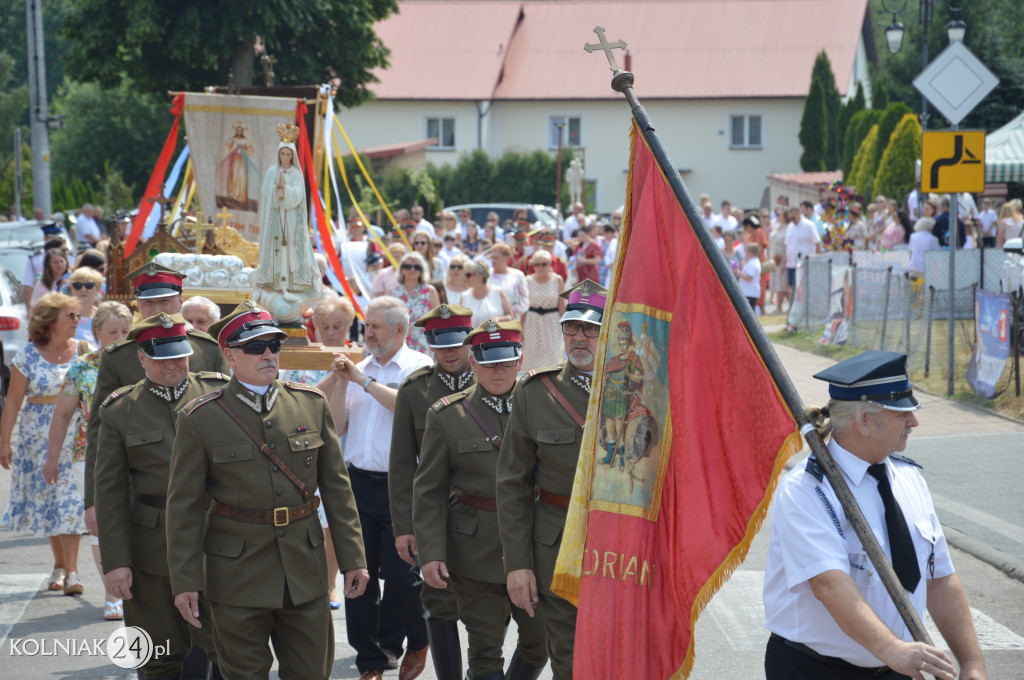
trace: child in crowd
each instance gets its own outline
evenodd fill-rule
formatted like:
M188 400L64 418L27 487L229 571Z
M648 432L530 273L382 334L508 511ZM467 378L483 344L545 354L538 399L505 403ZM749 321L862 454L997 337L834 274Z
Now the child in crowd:
M761 291L761 265L759 257L760 251L760 245L756 243L747 243L745 249L745 259L741 269L734 270L739 280L741 290L747 299L752 309L756 314L760 313L757 304Z

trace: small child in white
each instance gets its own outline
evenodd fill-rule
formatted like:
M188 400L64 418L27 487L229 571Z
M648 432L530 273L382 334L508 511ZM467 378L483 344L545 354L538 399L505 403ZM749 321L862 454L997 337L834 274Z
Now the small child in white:
M734 270L739 280L740 288L751 306L752 310L757 311L757 303L761 293L761 265L759 257L761 247L756 243L746 243L745 252L745 259L741 269Z

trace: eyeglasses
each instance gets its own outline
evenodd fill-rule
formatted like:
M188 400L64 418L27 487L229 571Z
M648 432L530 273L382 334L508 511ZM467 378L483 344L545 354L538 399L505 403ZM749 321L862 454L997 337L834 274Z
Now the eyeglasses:
M562 323L561 327L563 335L570 336L575 336L581 329L585 337L592 338L598 337L600 333L600 326L595 324L582 323L577 321L569 321Z
M480 364L478 364L482 367L493 369L499 367L509 369L516 368L519 362L518 358L513 360L499 362Z
M241 345L240 348L244 354L251 355L262 355L269 348L272 354L276 354L280 352L281 346L281 340L277 338L270 340L255 340Z
M467 271L466 273L465 271L465 277L468 278L469 278L475 275L475 272L471 271Z
M451 270L455 270L459 271L463 270L464 267L461 265L450 265L449 268Z
M74 290L79 290L84 289L89 290L93 290L96 284L93 282L73 282L71 285Z
M416 264L402 263L401 268L403 270L407 270L422 271L422 267L420 265Z
M414 246L428 246L430 242L419 240L415 241L414 242Z
M76 321L80 320L82 318L80 314L79 313L71 312L66 312L65 315L70 319Z

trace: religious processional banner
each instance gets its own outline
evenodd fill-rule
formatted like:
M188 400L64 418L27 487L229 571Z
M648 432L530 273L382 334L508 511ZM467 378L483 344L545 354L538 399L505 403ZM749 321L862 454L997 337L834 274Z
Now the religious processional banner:
M227 216L227 223L239 230L248 241L258 242L260 229L259 209L263 175L274 161L280 140L276 132L278 124L295 122L296 100L291 98L194 93L186 93L184 107L185 126L192 155L194 175L197 183L197 194L203 215L208 221L221 224L220 216Z
M802 447L796 425L647 143L634 126L622 247L600 337L592 392L570 507L552 590L578 605L574 677L588 680L687 677L694 662L694 626L698 615L746 555L764 516L785 461ZM608 457L609 447L622 453Z
M977 395L990 399L996 397L996 386L1005 368L1010 352L1009 332L1010 318L1010 296L1006 294L998 294L980 289L975 289L975 347L970 359L966 373L967 382Z

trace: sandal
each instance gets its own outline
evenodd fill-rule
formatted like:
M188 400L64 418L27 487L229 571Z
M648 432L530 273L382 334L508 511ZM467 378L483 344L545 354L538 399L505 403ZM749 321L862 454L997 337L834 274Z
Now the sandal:
M48 591L61 591L64 589L65 581L65 572L63 568L55 568L52 572L48 586Z
M69 572L66 577L63 591L65 596L79 596L83 594L84 589L81 583L77 572Z
M117 602L105 601L104 619L108 621L119 621L124 619L123 611L123 600L118 600Z

